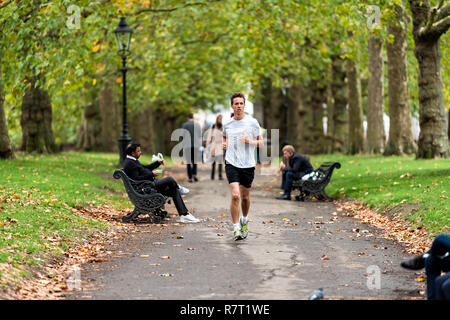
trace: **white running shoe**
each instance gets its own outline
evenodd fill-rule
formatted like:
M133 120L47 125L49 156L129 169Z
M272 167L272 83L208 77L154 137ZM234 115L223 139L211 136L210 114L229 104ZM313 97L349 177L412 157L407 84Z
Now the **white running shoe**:
M180 222L183 223L196 223L200 222L200 220L194 217L192 214L188 213L189 214L180 216Z
M184 187L180 185L178 185L179 187L180 193L183 194L187 194L189 193L189 189Z

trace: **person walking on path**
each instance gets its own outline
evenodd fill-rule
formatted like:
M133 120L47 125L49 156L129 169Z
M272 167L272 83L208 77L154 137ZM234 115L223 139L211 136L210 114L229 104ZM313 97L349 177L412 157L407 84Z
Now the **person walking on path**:
M153 171L162 164L164 164L164 160L154 162L149 165L142 165L138 160L141 154L140 144L136 142L128 145L126 150L127 156L124 162L123 168L128 177L134 180L149 180L154 182L156 190L166 196L172 197L175 206L180 217L180 222L185 223L197 223L201 221L194 217L187 209L181 196L180 188L174 178L170 176L160 179L156 179Z
M223 125L223 133L222 144L223 150L226 150L225 161L225 170L231 191L231 202L230 209L232 221L234 229L233 234L235 240L241 240L246 238L248 234L248 216L250 205L250 190L254 177L256 163L255 156L255 149L257 146L262 147L264 144L261 134L260 126L257 120L244 113L245 103L245 98L243 94L238 92L233 94L230 99L231 105L234 112L233 118L228 122ZM240 206L242 209L242 216L240 219Z
M202 146L202 131L201 127L199 123L195 121L192 113L188 114L188 119L184 124L183 122L182 128L185 129L185 135L183 139L183 151L184 159L187 164L187 173L189 182L198 181L197 174L197 165L201 160L201 153L200 149Z
M216 163L218 167L218 174L219 180L222 180L223 159L222 138L222 115L218 115L215 122L208 131L207 142L207 148L210 154L213 159L211 170L211 180L214 180L215 175Z

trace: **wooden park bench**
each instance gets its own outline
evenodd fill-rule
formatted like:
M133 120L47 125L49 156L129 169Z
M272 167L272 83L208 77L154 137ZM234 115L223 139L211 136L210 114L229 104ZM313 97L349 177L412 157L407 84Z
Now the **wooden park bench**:
M329 183L334 169L337 168L337 169L341 168L341 164L338 162L324 162L320 167L313 171L315 173L311 177L306 180L298 179L300 180L294 180L292 190L298 189L300 193L295 196L295 200L304 201L305 199L314 197L319 200L333 201L333 197L326 194L325 189Z
M118 169L113 173L113 177L117 179L123 178L122 179L129 198L134 206L134 210L129 214L122 217L122 222L137 221L140 214L148 214L150 222L157 223L161 221L167 214L167 212L163 210L166 202L168 198L156 190L154 182L146 180L136 181L128 177L122 169Z

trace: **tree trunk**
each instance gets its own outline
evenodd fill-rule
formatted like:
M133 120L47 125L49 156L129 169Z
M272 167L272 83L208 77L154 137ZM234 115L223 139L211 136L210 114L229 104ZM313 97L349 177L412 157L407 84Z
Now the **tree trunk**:
M390 122L389 136L384 155L390 155L414 154L417 150L417 147L414 141L412 132L410 102L408 86L407 55L407 43L406 41L407 31L406 27L407 23L406 15L402 6L395 6L396 18L396 23L388 23L388 35L393 35L393 41L387 40L388 76L388 102Z
M130 133L132 140L141 144L141 149L146 153L150 153L158 148L154 148L153 137L154 136L158 137L159 134L153 129L153 123L152 110L148 108L149 109L142 110L132 115L130 119ZM161 150L157 152L162 152Z
M22 144L21 149L29 153L34 152L43 153L45 152L52 153L57 151L52 129L52 108L50 98L47 91L45 91L38 87L35 87L36 80L35 78L30 80L31 87L25 93L22 100L22 112L21 116L22 138Z
M101 122L100 142L101 150L107 152L118 152L118 139L121 134L121 109L119 103L113 90L114 82L110 80L107 80L104 85L99 94L99 107Z
M292 94L293 104L292 108L293 112L292 118L295 124L294 129L295 129L295 133L293 137L292 144L297 152L302 154L306 153L305 132L306 125L305 124L305 105L304 101L305 97L304 92L305 91L302 85L294 85L292 88Z
M377 154L384 152L385 142L385 135L383 118L384 110L384 82L383 59L382 55L383 49L383 42L381 37L377 35L371 35L368 40L369 58L369 69L370 75L368 81L368 100L366 113L367 115L367 139L368 153L373 153Z
M1 63L0 65L0 159L11 159L15 158L13 149L9 138L6 119L4 105L4 100L3 84L1 81Z
M90 105L83 109L83 120L80 127L79 131L77 149L80 149L84 151L97 151L101 150L102 145L101 140L102 122L101 120L100 109L97 101L95 101Z
M314 93L312 90L312 84L310 83L304 87L303 94L303 100L304 104L302 110L304 122L303 143L302 149L304 154L311 154L313 151L315 142L314 141L314 135L312 121L313 117L313 104L314 96L313 98Z
M327 76L326 99L326 108L327 126L325 140L326 138L326 153L328 154L333 153L333 141L334 123L333 119L334 115L334 102L332 90L332 67L330 64L327 70Z
M333 143L332 152L344 152L348 143L348 112L347 108L348 100L348 91L346 81L346 73L343 59L338 56L332 56L332 79L331 88L333 99L333 115L332 119L333 123L333 129L330 133L333 139Z
M448 125L448 139L450 144L450 109L448 113L447 112L448 116L448 123L447 121Z
M447 125L446 118L443 94L440 60L441 58L440 54L439 41L432 41L431 43L422 42L416 43L415 53L419 63L419 100L420 104L419 115L420 132L419 137L417 158L423 158L449 157L448 136L446 132Z
M283 111L281 107L282 105L282 96L281 91L279 88L272 86L271 80L267 79L264 83L261 91L262 95L263 107L264 126L267 131L267 136L271 141L272 146L279 145L280 153L281 155L281 145L284 137L283 132L281 121L281 116ZM273 141L271 135L271 129L276 129L280 130L279 135L279 141Z
M431 11L429 1L424 0L422 1L410 0L411 9L413 16L413 33L415 44L415 48L414 52L418 61L419 69L419 116L420 132L419 136L417 158L429 158L448 157L450 153L448 142L447 127L447 120L445 110L441 69L441 61L440 38L450 27L450 11L448 3L445 7L447 10L440 10L437 12Z
M258 95L254 100L253 107L253 117L259 122L261 126L263 126L264 120L264 108L263 101L262 97Z
M165 110L165 108L161 106L155 110L151 109L149 111L149 116L151 119L150 126L147 130L150 132L151 144L151 149L145 152L154 154L161 153L165 155L170 155L173 147L180 142L175 142L171 141L171 137L172 133L175 129L181 128L183 122L186 121L186 114L181 115L172 113Z
M311 134L308 145L309 153L312 154L317 154L325 152L326 148L325 143L325 136L323 130L323 105L326 100L326 88L320 85L317 80L312 80L310 86L311 98L311 102L309 106L311 110L310 117L307 121L308 125L308 130Z
M363 120L363 115L361 101L361 88L357 63L354 59L348 59L346 64L347 70L348 85L349 117L349 143L347 153L350 154L356 154L363 151L364 143Z

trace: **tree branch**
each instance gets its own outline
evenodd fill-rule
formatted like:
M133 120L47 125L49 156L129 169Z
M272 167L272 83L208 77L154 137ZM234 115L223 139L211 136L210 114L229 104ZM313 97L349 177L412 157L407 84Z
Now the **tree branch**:
M447 31L450 27L450 15L446 17L445 18L438 21L434 24L433 25L429 32L429 34L434 36L439 37L447 32Z
M0 9L2 9L7 6L14 1L12 0L8 0L6 1L1 3L0 5Z
M223 37L227 35L231 32L231 30L227 30L229 31L217 35L215 38L208 41L204 40L205 39L201 39L186 41L184 41L180 42L184 45L187 45L197 43L206 43L215 44Z
M428 17L427 22L425 27L421 28L420 32L420 36L426 36L430 31L433 24L438 11L436 7L434 8L432 8Z
M437 20L441 20L448 16L450 16L450 3L449 3L439 9L437 15Z
M220 2L223 0L209 0L211 1L203 2L191 2L177 7L167 8L162 8L156 9L152 8L142 9L135 12L134 15L136 16L140 14L148 12L153 13L164 13L171 12L189 7L205 5L215 2Z

